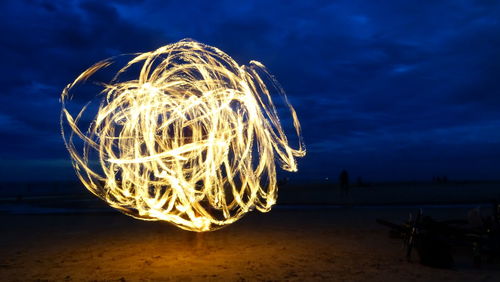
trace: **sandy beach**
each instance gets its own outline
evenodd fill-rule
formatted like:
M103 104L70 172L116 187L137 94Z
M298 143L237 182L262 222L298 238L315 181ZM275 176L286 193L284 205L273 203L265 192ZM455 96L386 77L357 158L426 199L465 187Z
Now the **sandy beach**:
M413 262L406 262L401 241L389 238L387 229L375 222L375 218L384 218L398 222L405 219L412 208L373 208L279 207L266 214L252 212L237 223L218 231L207 233L194 233L181 230L163 222L144 222L117 213L77 215L1 215L0 281L30 281L34 280L55 281L201 281L410 281L500 281L500 270L499 263L486 265L480 269L474 267L469 257L457 255L456 265L452 270L430 268L419 264L415 255ZM461 208L428 208L424 212L439 218L464 217L468 209Z

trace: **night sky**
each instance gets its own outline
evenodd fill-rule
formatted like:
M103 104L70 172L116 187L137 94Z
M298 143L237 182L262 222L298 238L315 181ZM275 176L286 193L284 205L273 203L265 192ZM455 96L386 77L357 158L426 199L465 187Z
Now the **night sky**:
M240 64L246 64L253 59L263 62L283 85L301 120L308 155L299 161L299 171L294 177L298 179L317 180L327 177L335 179L342 168L348 169L353 177L362 176L366 181L399 180L430 180L434 175L447 176L451 179L500 179L500 1L475 0L424 1L420 0L364 1L158 1L1 1L0 38L0 181L76 180L61 138L59 124L60 106L59 97L63 87L95 62L117 54L149 51L184 38L191 38L219 48L229 54Z

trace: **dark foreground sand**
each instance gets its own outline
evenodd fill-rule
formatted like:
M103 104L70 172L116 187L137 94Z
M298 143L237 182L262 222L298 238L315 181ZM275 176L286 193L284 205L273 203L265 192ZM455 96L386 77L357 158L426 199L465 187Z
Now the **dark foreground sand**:
M189 281L207 280L212 281L240 281L273 280L312 281L316 280L339 281L500 281L500 268L497 263L477 270L466 256L458 260L456 268L451 270L435 269L423 266L415 262L409 264L404 260L401 242L387 237L387 229L374 223L377 217L396 220L405 218L409 209L380 208L336 209L291 209L277 208L266 214L254 212L231 226L215 232L199 234L180 230L165 223L139 221L120 214L76 215L0 215L1 240L0 245L0 281L59 280L143 281L156 280ZM466 209L431 209L426 212L439 217L454 216L463 217Z

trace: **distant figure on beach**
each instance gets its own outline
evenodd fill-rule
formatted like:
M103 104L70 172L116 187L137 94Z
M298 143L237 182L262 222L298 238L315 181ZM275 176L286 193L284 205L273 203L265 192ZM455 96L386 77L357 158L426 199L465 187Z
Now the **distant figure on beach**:
M349 192L349 176L348 172L344 169L340 172L339 179L340 190L342 195L347 195Z
M433 182L439 183L440 184L444 183L448 183L448 177L446 176L441 176L443 177L439 176L433 176Z
M289 183L289 178L287 177L285 178L281 178L279 179L277 185L278 183L278 187L282 187L286 185L287 185L288 181Z

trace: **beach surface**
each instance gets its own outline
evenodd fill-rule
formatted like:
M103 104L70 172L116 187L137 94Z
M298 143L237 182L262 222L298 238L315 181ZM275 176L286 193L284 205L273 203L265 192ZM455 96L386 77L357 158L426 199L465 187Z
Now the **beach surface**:
M419 281L500 281L500 268L498 262L485 265L480 269L474 267L470 256L457 254L454 269L438 269L420 265L416 254L411 262L406 261L401 241L389 237L387 228L376 223L376 217L401 222L407 218L409 212L416 212L416 207L401 207L331 208L324 206L284 206L275 208L269 213L252 212L238 222L218 231L206 233L195 233L181 230L167 223L140 221L118 213L17 215L7 214L0 215L1 229L0 254L0 281L28 281L37 280L60 281L201 281ZM466 218L468 207L426 207L423 212L440 219Z

